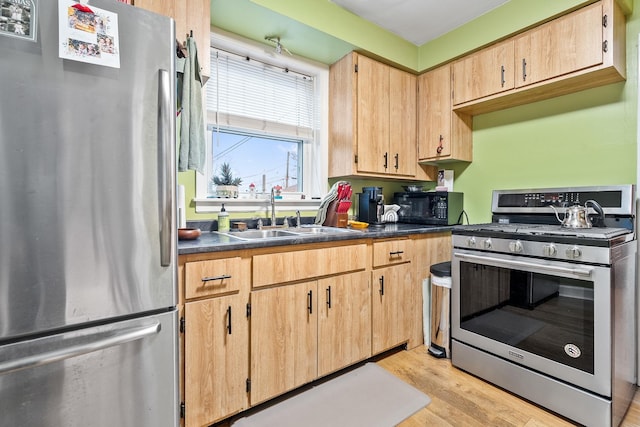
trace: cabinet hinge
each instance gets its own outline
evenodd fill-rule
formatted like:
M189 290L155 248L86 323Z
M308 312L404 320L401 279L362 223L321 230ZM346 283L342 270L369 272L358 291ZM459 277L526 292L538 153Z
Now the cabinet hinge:
M358 70L358 64L355 64L354 66L354 70L357 74Z
M246 305L246 317L250 317L251 315L251 305L252 304L248 303Z
M248 394L251 390L251 381L248 377L246 380L246 391Z
M180 404L180 418L185 418L185 404L186 403L182 402Z
M603 27L606 28L608 24L608 15L604 14L606 15L603 15L602 22Z
M182 333L186 332L185 331L185 318L183 317L181 317L179 321L179 331Z
M357 165L358 161L358 155L354 155L354 163L356 163Z

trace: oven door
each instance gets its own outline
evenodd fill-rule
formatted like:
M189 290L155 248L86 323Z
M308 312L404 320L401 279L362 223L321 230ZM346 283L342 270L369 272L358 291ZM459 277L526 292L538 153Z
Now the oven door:
M510 361L605 396L611 396L611 273L608 267L574 264L563 262L459 249L454 249L452 260L452 338Z

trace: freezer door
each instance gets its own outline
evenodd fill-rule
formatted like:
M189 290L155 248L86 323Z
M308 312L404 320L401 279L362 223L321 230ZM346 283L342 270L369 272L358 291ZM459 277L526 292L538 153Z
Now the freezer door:
M172 20L114 0L92 0L90 6L118 13L120 68L112 68L58 58L58 5L62 1L39 1L37 42L0 36L0 74L2 78L0 102L0 278L0 343L37 332L166 308L176 305L175 172L175 47L174 24Z
M178 426L177 347L177 311L163 314L21 342L0 347L0 427L30 426L65 427L105 427Z

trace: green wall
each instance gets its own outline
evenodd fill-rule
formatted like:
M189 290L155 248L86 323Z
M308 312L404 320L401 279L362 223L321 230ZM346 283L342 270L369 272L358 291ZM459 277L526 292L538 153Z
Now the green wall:
M452 163L444 166L455 171L454 190L465 192L465 208L472 223L490 221L490 195L493 189L635 183L637 167L636 145L638 72L637 43L640 30L640 0L624 0L627 6L633 6L634 12L627 17L627 81L527 105L474 117L473 163ZM330 40L339 39L346 41L346 46L336 45L333 57L340 58L345 52L339 50L352 46L386 58L405 67L422 71L442 63L560 13L587 3L583 0L515 0L423 46L409 46L374 26L359 21L351 14L336 7L326 0L252 0L253 7L267 9L303 24L312 31L327 33ZM233 31L241 35L253 33L267 23L236 18ZM231 1L247 4L247 0L212 0L212 14L220 22L227 22L234 17L216 15L216 3L229 5ZM311 58L322 43L321 37L305 50L301 46L297 53ZM180 182L189 184L192 178L181 173ZM377 185L389 187L389 183L381 182Z

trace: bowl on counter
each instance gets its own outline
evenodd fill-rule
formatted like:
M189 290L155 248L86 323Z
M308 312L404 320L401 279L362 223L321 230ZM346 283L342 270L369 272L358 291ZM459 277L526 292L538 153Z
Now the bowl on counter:
M178 239L181 240L194 240L200 237L201 235L201 230L198 228L179 228L178 231Z

